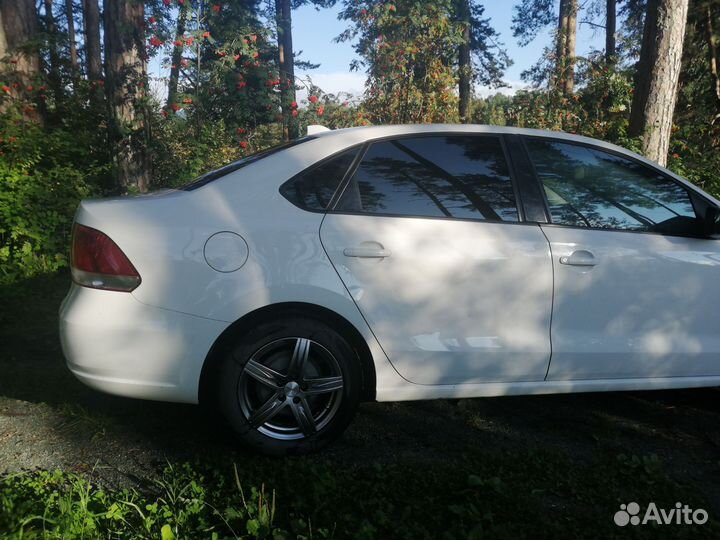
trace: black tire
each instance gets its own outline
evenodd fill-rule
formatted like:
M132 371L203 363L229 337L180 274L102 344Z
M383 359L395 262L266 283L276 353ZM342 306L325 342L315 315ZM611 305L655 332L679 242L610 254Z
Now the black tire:
M239 337L232 348L220 362L217 383L219 409L244 444L257 451L269 455L304 454L318 450L341 435L354 417L359 402L361 375L359 361L347 341L337 332L321 321L297 316L288 317L261 324Z

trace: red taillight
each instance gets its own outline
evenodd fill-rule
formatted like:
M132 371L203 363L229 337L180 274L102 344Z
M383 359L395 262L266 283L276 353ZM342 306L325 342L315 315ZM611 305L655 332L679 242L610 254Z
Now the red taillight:
M107 235L95 229L75 223L73 227L73 236L71 254L71 268L74 281L83 286L100 289L129 292L135 289L141 282L140 275L124 253Z

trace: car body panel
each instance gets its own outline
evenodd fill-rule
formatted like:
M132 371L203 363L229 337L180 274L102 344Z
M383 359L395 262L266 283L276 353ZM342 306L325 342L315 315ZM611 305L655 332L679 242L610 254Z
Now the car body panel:
M323 244L341 277L393 365L408 380L422 384L443 384L502 381L537 381L545 378L550 357L550 317L552 302L552 265L547 241L538 226L448 219L426 219L329 213L320 228ZM344 249L377 243L391 253L385 258L368 259L345 256Z
M720 376L720 337L716 315L720 300L720 240L664 236L659 234L593 230L544 225L543 230L550 242L554 261L581 250L593 253L596 265L587 267L556 264L552 333L553 355L548 376L549 380L691 376Z
M144 305L127 293L86 288L73 284L61 307L60 324L61 344L70 369L85 384L109 393L141 398L192 403L197 402L198 382L205 356L215 340L228 327L227 323Z
M568 393L620 391L653 390L712 387L720 386L720 377L658 377L621 379L617 378L586 380L556 381L519 381L503 383L476 383L432 385L404 384L389 388L378 389L377 401L386 402L438 399L455 399L520 395L538 395Z

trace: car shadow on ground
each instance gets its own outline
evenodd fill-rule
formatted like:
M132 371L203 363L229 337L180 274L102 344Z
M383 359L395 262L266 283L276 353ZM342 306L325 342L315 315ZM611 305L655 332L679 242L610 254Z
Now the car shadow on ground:
M602 454L655 455L672 467L675 475L686 481L700 483L716 509L720 513L720 422L720 390L714 388L693 390L527 396L362 405L357 418L341 439L316 459L344 462L446 461L473 448L523 448L552 449L578 461L591 461ZM10 290L0 290L0 341L0 471L39 467L97 471L105 482L123 484L148 474L164 461L201 461L209 458L241 463L261 459L243 450L219 419L197 406L132 400L98 393L77 382L64 365L57 332L57 309L70 283L66 275L52 275L28 281Z

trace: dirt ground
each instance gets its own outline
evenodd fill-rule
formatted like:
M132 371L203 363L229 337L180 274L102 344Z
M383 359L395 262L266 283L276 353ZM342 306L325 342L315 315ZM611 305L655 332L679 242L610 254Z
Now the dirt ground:
M499 448L551 448L582 462L600 454L657 455L672 477L697 489L708 502L710 515L720 516L720 390L714 388L682 391L608 393L383 404L365 403L345 436L323 454L322 459L351 463L409 460L440 461L476 445ZM0 319L0 472L60 468L89 474L110 486L132 485L167 461L196 461L212 456L242 464L249 456L218 423L211 420L199 407L130 400L96 393L75 380L64 366L57 335L56 312L68 279L63 277L50 280L29 296L5 302Z

